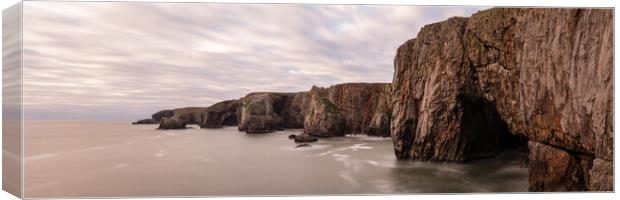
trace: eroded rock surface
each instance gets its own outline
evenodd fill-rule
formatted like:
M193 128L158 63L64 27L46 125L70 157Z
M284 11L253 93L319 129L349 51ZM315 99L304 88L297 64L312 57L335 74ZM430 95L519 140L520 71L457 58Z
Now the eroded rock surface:
M199 124L202 120L203 113L208 109L205 107L187 107L185 108L178 108L173 110L173 115L169 117L164 117L161 121L159 129L181 129L186 128L186 125L191 124Z
M345 136L345 122L343 116L341 115L340 108L329 99L329 89L317 87L312 87L308 94L309 101L306 107L304 126L304 133L315 136L323 137L336 136Z
M594 159L592 167L589 173L590 178L588 189L592 191L613 191L613 183L614 179L613 174L613 162L602 159Z
M295 93L276 93L263 92L259 93L251 93L240 99L239 112L238 110L239 115L238 119L239 123L238 127L240 131L244 131L248 133L265 133L286 128L303 128L303 123L304 103L307 97L307 93L303 92Z
M313 87L309 93L309 100L305 117L304 132L312 135L324 137L327 136L343 136L346 134L363 134L383 136L389 136L389 119L390 108L387 102L386 93L388 86L386 83L346 83L334 85L328 88Z
M131 123L133 124L156 124L160 122L158 121L156 121L152 119L144 119L140 120L137 121Z
M586 190L587 182L589 177L588 170L592 164L592 158L587 156L577 155L573 154L561 149L535 142L529 142L528 144L530 151L529 156L529 191L579 191Z
M209 107L202 113L200 125L201 128L219 128L223 126L235 126L239 123L237 122L238 118L237 111L238 111L239 103L237 100L229 100L225 101L219 102Z
M452 18L445 21L425 26L418 34L417 38L409 40L398 49L395 59L395 70L390 98L392 103L391 128L396 156L401 159L439 160L458 161L491 155L496 152L509 133L523 137L535 143L530 143L530 191L567 191L612 188L605 162L613 163L612 87L613 53L613 9L539 9L496 8L479 12L468 18ZM598 160L595 166L591 160Z
M174 111L172 110L162 110L155 113L151 116L151 120L152 119L158 123L164 118L171 117L174 115Z

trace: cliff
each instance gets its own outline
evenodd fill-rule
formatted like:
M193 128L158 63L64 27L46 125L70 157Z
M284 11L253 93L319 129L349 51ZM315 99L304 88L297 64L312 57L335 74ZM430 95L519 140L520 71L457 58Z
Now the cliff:
M162 110L152 115L152 119L146 121L155 121L160 124L159 129L182 129L186 128L186 125L192 124L196 124L203 128L219 128L223 126L237 126L237 112L239 104L237 100L227 100L225 101L219 102L208 107L193 107L179 108L171 110ZM141 120L137 122L144 121Z
M237 112L239 104L238 100L228 100L219 102L207 108L201 115L200 128L219 128L223 126L235 126L238 124L237 120L238 116Z
M185 128L187 124L197 124L204 128L218 128L222 126L231 126L238 125L238 129L247 133L265 133L288 128L303 128L306 134L323 137L340 136L347 134L363 134L388 137L391 108L389 104L387 95L390 87L388 83L344 83L325 88L314 87L308 92L285 93L263 92L251 93L238 100L229 100L217 103L209 107L204 108L200 107L180 108L172 110L163 110L152 115L153 119L140 120L140 122L160 122L160 129L180 129Z
M386 96L389 86L385 83L346 83L332 86L328 88L312 87L309 92L286 93L277 93L267 92L251 93L240 99L239 110L239 130L249 133L264 133L287 128L303 128L306 134L322 137L343 136L347 134L364 134L382 136L389 136L389 115L390 109Z
M293 93L280 93L261 92L257 93L251 93L240 99L238 110L238 120L239 124L238 129L249 133L266 133L287 128L303 128L303 121L304 105L307 98L307 93L303 92Z
M313 87L309 93L309 99L305 116L304 127L304 132L316 136L343 136L346 134L362 134L384 136L389 136L389 119L388 115L389 111L389 107L386 101L386 89L389 85L385 83L345 83L331 86L328 88Z
M344 118L340 112L340 108L329 99L329 89L313 86L308 94L309 100L306 106L307 109L304 116L304 133L309 135L322 137L339 136L344 136L346 131Z
M151 116L151 118L144 119L133 122L131 123L134 124L159 124L163 118L170 117L174 114L173 110L162 110L155 113Z
M491 155L507 145L520 145L529 148L530 191L613 190L613 126L612 121L613 53L613 9L535 9L497 8L479 12L468 18L453 18L423 27L417 37L406 42L398 50L394 62L395 71L389 97L392 106L391 129L395 153L399 159L462 161Z
M186 125L191 124L198 124L202 122L203 113L208 109L204 107L187 107L185 108L179 108L172 110L172 116L168 117L163 117L160 123L159 129L181 129L186 128Z

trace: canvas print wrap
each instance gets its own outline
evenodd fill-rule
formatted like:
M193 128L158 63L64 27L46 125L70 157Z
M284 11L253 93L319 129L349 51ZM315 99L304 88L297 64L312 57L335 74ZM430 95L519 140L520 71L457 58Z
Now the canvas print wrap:
M3 150L3 189L21 198L80 197L148 197L459 193L534 192L613 192L613 26L614 12L608 8L510 8L459 6L266 4L115 2L58 2L27 1L3 11Z

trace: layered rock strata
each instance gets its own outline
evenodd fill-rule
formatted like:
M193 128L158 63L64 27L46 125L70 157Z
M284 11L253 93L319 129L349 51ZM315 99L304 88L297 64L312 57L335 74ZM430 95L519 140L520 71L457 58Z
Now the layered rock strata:
M320 136L343 136L346 134L361 134L385 136L389 136L389 119L390 108L387 102L386 92L389 87L386 83L347 83L334 85L328 88L313 87L309 92L309 100L306 109L304 125L304 132L311 135Z
M238 117L237 113L239 105L239 102L236 100L229 100L225 101L219 102L209 107L202 113L200 125L201 128L219 128L223 126L235 126L239 123L237 121Z
M529 151L530 191L608 190L612 189L613 137L612 111L613 9L532 9L498 8L479 12L468 18L451 18L445 21L425 26L416 37L404 43L397 51L394 76L391 88L391 128L396 156L401 159L460 161L492 155L500 149L506 141L529 140Z
M238 117L238 129L247 133L266 133L287 128L303 128L304 112L304 105L307 100L307 92L289 93L280 93L260 92L258 93L251 93L247 95L239 100Z
M162 110L157 112L153 114L152 113L151 119L159 123L162 119L166 118L171 117L174 115L174 110Z
M332 86L328 88L312 87L309 92L287 93L273 93L267 92L251 93L240 99L239 108L239 130L249 133L264 133L287 128L304 128L304 133L314 136L322 137L343 136L347 134L363 134L385 136L389 136L390 107L386 97L389 85L385 83L346 83Z
M204 107L187 107L185 108L179 108L172 110L172 116L168 117L163 117L160 123L159 129L181 129L186 128L186 125L193 124L198 124L202 122L203 113L208 110Z

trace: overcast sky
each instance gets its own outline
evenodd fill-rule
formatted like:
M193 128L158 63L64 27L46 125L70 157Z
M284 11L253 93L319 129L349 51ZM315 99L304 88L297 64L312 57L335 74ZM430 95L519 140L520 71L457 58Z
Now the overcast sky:
M25 115L31 119L113 119L126 120L144 118L161 109L190 106L207 106L222 100L239 98L250 92L260 91L291 92L308 90L312 85L323 86L348 82L391 82L393 71L393 60L397 47L407 40L414 37L423 25L443 20L453 16L468 16L484 8L470 7L365 6L343 5L237 4L189 3L67 2L28 2L24 3L24 75Z

